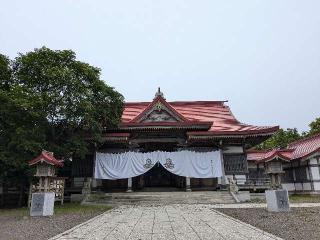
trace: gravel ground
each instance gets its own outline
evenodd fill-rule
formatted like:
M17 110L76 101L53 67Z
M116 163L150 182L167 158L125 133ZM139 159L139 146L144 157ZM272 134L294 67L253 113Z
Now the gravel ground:
M292 208L291 213L270 213L265 210L261 208L241 209L216 209L223 213L243 221L268 232L284 239L293 240L295 239L300 240L316 240L320 239L320 207L315 208Z
M16 216L0 216L0 240L18 240L23 239L42 240L47 239L67 230L101 213L101 212L94 211L90 212L86 211L86 212L59 214L49 217L38 217Z

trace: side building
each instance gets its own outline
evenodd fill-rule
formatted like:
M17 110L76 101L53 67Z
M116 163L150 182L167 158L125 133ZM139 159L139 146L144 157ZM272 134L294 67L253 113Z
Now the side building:
M73 188L81 188L88 178L92 183L92 187L104 191L142 190L146 188L156 188L161 187L183 189L216 189L223 188L228 182L228 178L235 178L238 184L245 184L248 173L246 150L250 146L258 144L270 137L278 130L278 126L268 127L260 127L241 123L234 116L225 101L185 101L167 102L159 88L152 102L129 102L125 103L121 122L116 129L107 129L103 136L104 143L102 147L93 151L85 160L73 159L72 170ZM207 167L212 167L212 174L204 173ZM210 166L207 156L212 157ZM151 168L146 170L146 166Z
M267 162L273 162L274 166L278 161L280 170L282 172L281 177L281 182L282 188L292 192L320 192L320 134L318 134L290 143L286 149L275 149L268 151L248 150L247 155L249 175L249 179L254 179L261 182L264 179L269 178L265 167Z

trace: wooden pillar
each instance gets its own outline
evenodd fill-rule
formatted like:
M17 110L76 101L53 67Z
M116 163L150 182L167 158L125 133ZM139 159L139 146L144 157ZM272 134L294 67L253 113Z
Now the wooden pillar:
M50 178L46 177L44 179L44 192L48 192L49 190L49 179Z
M279 174L278 178L279 188L282 189L282 174Z
M222 167L221 171L222 171L221 183L220 183L222 188L225 189L226 187L226 178L225 173L224 162L223 151L221 147L220 151L221 163L221 169ZM222 145L222 141L220 144Z
M271 183L272 189L277 189L276 177L275 174L271 174Z
M43 191L43 184L42 177L40 177L39 180L39 187L38 191L41 192Z
M127 192L132 192L132 178L128 178L128 183Z
M186 177L186 191L189 192L191 191L190 177Z

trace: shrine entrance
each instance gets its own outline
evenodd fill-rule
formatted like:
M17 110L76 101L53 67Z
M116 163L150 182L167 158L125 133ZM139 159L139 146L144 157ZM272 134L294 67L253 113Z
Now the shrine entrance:
M142 175L133 178L133 188L137 190L146 190L153 189L151 190L170 188L184 188L185 186L185 178L174 174L168 171L159 163L158 163L147 172Z
M176 187L179 176L176 175L166 170L161 164L157 163L154 167L144 174L144 187Z

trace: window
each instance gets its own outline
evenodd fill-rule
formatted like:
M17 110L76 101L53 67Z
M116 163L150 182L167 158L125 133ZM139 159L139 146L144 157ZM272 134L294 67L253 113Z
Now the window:
M289 183L294 182L293 173L293 169L284 169L285 172L282 177L282 181L285 183Z
M304 182L308 180L307 175L306 167L300 167L295 169L296 182Z
M225 173L226 175L239 174L245 174L248 172L247 161L245 155L246 154L225 154L223 155L224 161L224 165Z
M93 173L94 156L92 155L85 155L87 156L83 159L78 158L74 158L72 162L72 176L75 177L92 177Z

